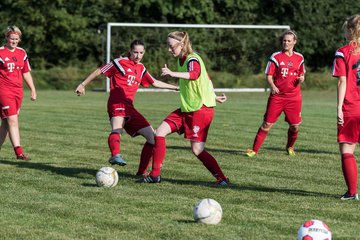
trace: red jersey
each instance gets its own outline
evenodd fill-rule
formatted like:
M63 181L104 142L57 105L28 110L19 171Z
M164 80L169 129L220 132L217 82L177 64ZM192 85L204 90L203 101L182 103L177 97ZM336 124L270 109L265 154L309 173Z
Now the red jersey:
M23 93L23 87L22 74L30 71L31 70L28 59L27 55L24 49L17 47L11 52L7 47L3 46L0 49L0 94L9 95L7 94L17 95Z
M132 104L135 96L140 84L145 87L148 87L149 85L154 83L154 79L147 71L145 67L141 62L137 64L131 60L127 57L123 58L118 58L100 67L101 72L109 78L110 78L110 98L111 102L126 102Z
M345 96L342 109L344 116L360 116L360 55L356 55L352 54L354 48L349 44L344 46L336 51L333 66L333 71L332 75L335 77L346 76L346 89Z
M277 52L273 53L268 62L266 67L265 74L268 75L272 75L274 78L274 82L275 86L280 90L278 96L287 97L291 97L300 96L300 86L299 82L296 78L301 74L305 74L304 58L302 54L294 51L292 55L289 56L283 52Z

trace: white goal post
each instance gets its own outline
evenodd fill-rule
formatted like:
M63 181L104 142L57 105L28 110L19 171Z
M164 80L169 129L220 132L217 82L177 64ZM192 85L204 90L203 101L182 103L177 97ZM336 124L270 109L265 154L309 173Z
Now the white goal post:
M107 25L106 51L106 61L110 63L111 53L111 33L112 27L135 27L158 28L212 28L233 29L290 29L290 25L234 25L228 24L230 25L218 24L170 24L138 23L126 23L109 22ZM110 81L107 77L106 82L106 91L109 92L110 90ZM235 89L234 88L235 93L243 90ZM251 89L248 91L256 91L256 89ZM231 91L231 89L227 89L227 91ZM262 88L261 91L265 91ZM248 90L243 89L246 91Z

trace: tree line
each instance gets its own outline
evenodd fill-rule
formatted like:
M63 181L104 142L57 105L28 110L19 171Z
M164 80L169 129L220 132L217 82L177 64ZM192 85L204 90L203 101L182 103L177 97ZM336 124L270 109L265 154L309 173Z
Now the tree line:
M107 22L160 23L213 24L235 24L288 25L297 32L299 39L296 49L304 55L308 69L315 71L331 66L335 50L345 43L342 29L342 25L346 17L356 13L360 8L360 2L347 0L340 1L332 0L319 0L315 1L301 0L203 0L199 1L191 0L76 0L72 1L60 0L3 0L0 4L0 26L2 30L8 25L18 25L23 32L22 42L21 46L27 50L33 69L49 69L57 67L79 66L80 68L91 65L94 67L104 63L104 40ZM258 73L262 69L268 55L275 51L274 46L275 32L265 31L249 31L238 34L234 31L215 31L202 31L191 40L196 42L196 48L207 53L210 59L212 55L219 57L215 60L210 60L210 66L215 71L220 71L224 68L235 74ZM164 49L157 54L154 50L148 60L157 70L169 57ZM140 38L148 33L141 29L126 29L121 34L128 36ZM116 35L113 41L118 47L122 44L121 51L125 51L130 43L128 40L116 43ZM163 43L166 37L159 33L158 41ZM147 45L157 45L151 42Z

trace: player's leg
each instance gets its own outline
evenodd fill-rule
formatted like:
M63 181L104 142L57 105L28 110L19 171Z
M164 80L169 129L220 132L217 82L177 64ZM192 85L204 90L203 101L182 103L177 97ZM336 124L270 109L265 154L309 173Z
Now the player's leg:
M252 149L248 149L246 152L247 157L252 157L256 155L261 147L266 138L268 134L268 133L282 112L284 103L283 100L275 97L270 96L268 100L267 107L264 117L264 120L258 130L254 140Z
M8 134L8 124L6 119L2 119L1 121L0 132L0 149L1 147L5 141Z
M341 143L339 144L340 148L341 158L343 175L347 186L347 192L340 198L343 200L347 200L354 199L358 200L357 187L358 189L358 170L356 160L354 155L355 147L356 149L356 144L346 143Z
M217 180L217 184L222 185L228 185L229 181L222 171L215 158L209 153L205 150L205 142L201 142L191 141L191 146L193 154L197 157L210 172Z
M288 138L286 147L287 153L291 156L295 156L294 145L298 137L299 128L299 124L293 125L289 124L288 134Z
M148 177L144 178L142 182L147 183L161 183L161 169L165 158L166 152L166 136L174 132L178 132L180 134L183 132L182 114L179 108L168 115L165 119L155 131L155 144L153 154L152 171Z
M141 153L140 157L140 161L137 173L138 174L135 175L144 177L146 176L146 172L149 167L153 155L154 145L155 144L154 129L150 126L143 128L138 131L138 135L139 134L146 138L146 142L143 147Z
M301 122L301 109L302 101L301 97L295 97L297 98L289 99L287 102L284 109L285 119L286 123L287 121L289 125L288 134L288 136L286 148L288 154L292 156L295 156L294 145L298 137L299 130L299 126Z
M110 119L110 122L112 130L108 137L108 145L111 153L111 157L109 159L109 163L113 164L111 165L117 164L121 166L125 166L127 164L125 160L122 158L121 153L120 141L122 132L123 131L123 127L125 123L125 118L121 116L115 116Z

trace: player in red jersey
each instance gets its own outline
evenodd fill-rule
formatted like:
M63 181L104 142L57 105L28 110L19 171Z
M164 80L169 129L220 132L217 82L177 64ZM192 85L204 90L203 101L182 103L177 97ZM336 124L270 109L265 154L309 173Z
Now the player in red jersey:
M190 141L193 154L197 157L216 179L216 183L220 186L228 186L229 180L223 173L215 158L205 150L205 145L209 128L213 118L216 101L221 103L226 101L226 95L216 96L210 79L206 70L205 65L200 56L193 51L191 45L187 32L180 32L176 31L168 34L167 43L171 54L178 59L177 70L175 73L165 66L162 70L162 75L179 78L181 107L170 113L156 130L155 145L153 159L152 170L150 174L141 181L144 183L161 183L161 178L160 174L166 151L166 136L175 132L180 134L184 133L184 137Z
M349 43L336 51L333 67L333 76L338 78L337 129L338 129L337 140L339 144L341 157L343 175L348 189L346 193L341 196L341 200L358 200L358 195L357 191L358 185L358 169L354 153L357 143L360 143L360 14L357 14L348 18L344 24L345 35Z
M17 159L26 160L31 160L28 156L24 154L20 142L20 136L18 119L19 113L23 98L23 79L24 79L31 92L31 100L35 101L37 96L36 91L30 71L31 71L27 55L24 49L17 47L21 40L21 30L15 26L8 26L5 31L5 36L6 44L0 48L0 103L1 111L0 116L1 116L0 139L0 147L2 146L8 134L16 155Z
M145 174L151 160L154 144L154 130L150 124L133 106L133 101L140 84L145 87L153 84L154 87L175 90L179 90L178 86L171 85L155 79L147 71L145 67L141 62L145 52L145 47L143 42L139 40L135 40L130 44L129 57L118 58L108 63L97 69L92 73L77 87L75 91L79 96L85 93L85 86L97 77L102 74L110 78L110 94L108 100L107 109L112 130L108 138L108 144L111 152L111 156L109 160L110 164L117 164L124 167L127 163L120 154L120 139L124 128L128 134L133 137L140 135L146 138L146 142L143 147L141 154L139 167L137 175L142 176Z
M282 51L276 52L272 54L268 62L265 72L267 81L272 89L268 100L266 112L264 116L264 120L257 133L253 144L253 148L246 151L246 155L249 157L253 157L257 154L269 131L283 111L285 115L285 121L289 124L287 145L286 146L287 153L292 156L296 154L293 147L298 136L299 126L301 122L301 110L302 100L300 88L300 84L305 80L305 69L303 56L299 53L294 51L295 44L297 43L297 34L292 30L287 30L280 36L280 41L282 45Z

